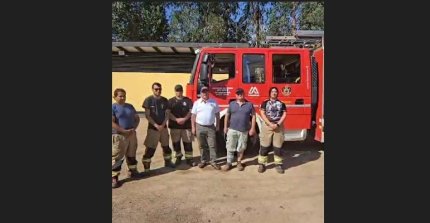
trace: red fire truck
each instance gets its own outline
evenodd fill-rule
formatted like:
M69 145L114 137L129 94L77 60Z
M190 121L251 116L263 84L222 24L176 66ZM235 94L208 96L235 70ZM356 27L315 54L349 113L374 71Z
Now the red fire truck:
M276 47L273 43L264 47L232 48L203 48L197 52L190 79L186 87L186 95L194 101L199 98L200 88L204 86L209 86L209 95L219 103L221 110L221 126L224 122L223 118L226 113L229 102L235 99L235 91L238 87L245 89L245 98L256 107L258 131L263 123L260 114L260 106L263 101L269 98L269 88L277 87L279 91L278 99L285 103L287 108L287 116L284 125L284 141L303 141L310 137L319 142L324 143L324 55L323 38L317 39L308 39L287 38L280 40Z

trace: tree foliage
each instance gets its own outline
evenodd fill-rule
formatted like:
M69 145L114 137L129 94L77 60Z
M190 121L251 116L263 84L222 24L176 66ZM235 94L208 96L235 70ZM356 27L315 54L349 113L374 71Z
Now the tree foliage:
M112 41L160 41L183 42L251 42L258 43L264 39L266 35L294 35L297 30L324 30L324 2L318 2L194 2L156 2L152 1L134 2L112 2Z

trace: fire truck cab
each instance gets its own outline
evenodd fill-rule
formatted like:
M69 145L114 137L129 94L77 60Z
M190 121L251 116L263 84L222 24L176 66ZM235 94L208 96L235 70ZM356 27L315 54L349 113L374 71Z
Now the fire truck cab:
M276 86L279 90L278 99L285 103L287 110L287 115L284 124L284 141L302 141L311 136L317 141L324 143L324 96L324 50L321 41L317 48L306 47L306 43L299 46L290 41L290 45L278 47L273 46L257 48L252 47L244 48L203 48L197 52L189 82L186 87L186 95L194 101L200 97L200 87L209 86L209 96L217 101L221 109L220 115L221 119L220 124L223 125L223 119L225 115L230 101L235 100L235 90L240 87L244 89L246 99L255 105L258 129L259 131L263 123L260 115L260 106L263 101L269 98L269 89Z

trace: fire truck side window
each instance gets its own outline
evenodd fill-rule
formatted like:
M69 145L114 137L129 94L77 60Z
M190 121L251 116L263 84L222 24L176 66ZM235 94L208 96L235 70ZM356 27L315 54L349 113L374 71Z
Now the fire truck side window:
M300 55L298 54L277 54L279 55L274 54L272 59L273 75L273 82L276 83L285 83L298 84L301 82L300 63Z
M243 57L243 83L264 83L265 81L266 72L265 67L265 56L260 54L244 54Z
M211 82L218 82L234 78L235 76L235 55L233 54L211 54L214 55L214 65L212 69L212 78Z

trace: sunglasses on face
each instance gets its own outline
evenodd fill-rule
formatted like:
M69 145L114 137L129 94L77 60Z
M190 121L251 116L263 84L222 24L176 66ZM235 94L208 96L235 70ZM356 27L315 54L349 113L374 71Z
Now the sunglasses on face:
M161 88L153 88L154 91L161 91L163 89Z

